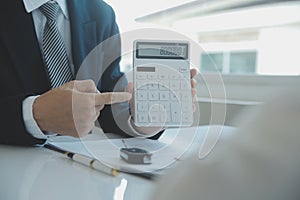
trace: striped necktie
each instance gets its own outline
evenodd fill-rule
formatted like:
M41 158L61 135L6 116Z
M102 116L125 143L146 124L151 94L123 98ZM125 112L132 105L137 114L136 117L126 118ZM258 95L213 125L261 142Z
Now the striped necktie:
M40 7L41 11L45 16L47 20L43 31L42 42L43 52L45 63L47 67L52 88L56 88L69 81L73 79L70 62L67 55L63 39L58 29L56 20L58 16L59 6L56 2L48 2Z

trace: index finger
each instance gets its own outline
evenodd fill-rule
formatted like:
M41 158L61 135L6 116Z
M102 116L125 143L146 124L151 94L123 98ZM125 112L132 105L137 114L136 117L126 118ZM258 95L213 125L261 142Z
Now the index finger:
M96 106L108 104L112 104L116 103L125 102L130 100L132 96L130 93L126 92L105 92L107 93L96 94L95 97L95 104Z

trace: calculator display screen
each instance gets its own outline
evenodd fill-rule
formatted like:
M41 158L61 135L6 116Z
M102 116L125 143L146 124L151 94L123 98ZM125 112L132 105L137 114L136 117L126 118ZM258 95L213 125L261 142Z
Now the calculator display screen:
M147 42L138 42L137 44L136 53L136 57L138 58L142 58L163 59L177 59L186 60L188 56L188 45L185 43L167 43Z
M148 66L150 67L146 66L148 67L137 67L137 71L140 72L155 72L155 67Z

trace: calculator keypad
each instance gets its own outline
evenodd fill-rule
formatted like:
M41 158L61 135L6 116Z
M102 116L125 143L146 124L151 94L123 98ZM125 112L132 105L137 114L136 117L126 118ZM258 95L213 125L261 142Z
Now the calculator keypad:
M193 121L192 100L190 80L188 76L189 72L181 73L175 71L167 74L165 73L136 73L135 80L136 87L135 88L135 120L137 125L144 126L174 126L191 125Z

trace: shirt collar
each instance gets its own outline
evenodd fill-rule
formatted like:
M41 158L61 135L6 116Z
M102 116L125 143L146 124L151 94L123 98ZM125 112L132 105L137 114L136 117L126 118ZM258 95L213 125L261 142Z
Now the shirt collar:
M35 10L37 9L44 4L50 0L23 0L23 3L27 12L30 13ZM66 0L56 0L56 1L59 5L64 15L67 19L69 18L68 13L67 5L66 4Z

